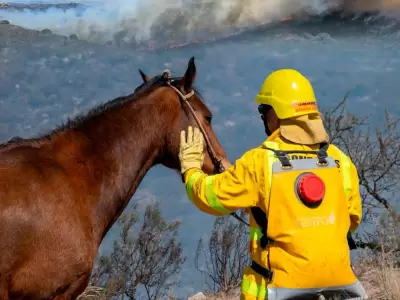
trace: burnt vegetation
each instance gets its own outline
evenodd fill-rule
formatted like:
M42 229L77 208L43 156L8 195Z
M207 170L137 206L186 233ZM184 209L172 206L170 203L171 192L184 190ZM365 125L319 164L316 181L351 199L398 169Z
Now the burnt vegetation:
M97 288L89 288L80 298L113 299L158 299L168 296L171 300L173 296L173 289L179 282L177 277L186 258L182 252L182 246L178 237L179 221L167 222L162 216L158 203L147 205L142 218L139 217L140 213L137 206L133 205L132 209L120 217L118 224L121 229L118 237L114 242L113 248L110 254L98 256L96 264L92 273L91 284Z
M251 263L250 257L247 253L248 231L248 227L244 224L228 216L216 218L210 238L207 244L202 238L198 241L195 259L195 268L205 276L205 282L210 292L228 292L239 285L241 281L243 269ZM245 219L245 213L242 211L238 217Z

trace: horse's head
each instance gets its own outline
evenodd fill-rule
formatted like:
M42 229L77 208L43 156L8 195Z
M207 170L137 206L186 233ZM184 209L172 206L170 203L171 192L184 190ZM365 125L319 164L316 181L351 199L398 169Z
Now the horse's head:
M180 166L178 156L181 130L187 130L189 125L197 127L202 131L205 138L205 158L203 166L203 171L210 174L220 171L230 165L225 153L216 136L211 124L212 118L212 113L204 103L193 85L196 75L196 67L194 61L194 56L189 61L187 69L183 77L171 78L169 71L164 71L162 75L152 78L146 75L143 71L139 70L141 76L143 81L142 85L136 88L135 92L139 90L150 81L155 80L164 81L165 84L159 84L157 90L153 91L155 97L157 97L160 105L169 117L164 117L167 130L162 156L159 162L168 167L174 169L179 170Z

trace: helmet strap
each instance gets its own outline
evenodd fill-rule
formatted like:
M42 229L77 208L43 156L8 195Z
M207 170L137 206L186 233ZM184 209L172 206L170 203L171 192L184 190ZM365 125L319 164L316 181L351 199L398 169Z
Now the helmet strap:
M265 131L266 135L269 136L272 134L268 126L268 124L264 123Z

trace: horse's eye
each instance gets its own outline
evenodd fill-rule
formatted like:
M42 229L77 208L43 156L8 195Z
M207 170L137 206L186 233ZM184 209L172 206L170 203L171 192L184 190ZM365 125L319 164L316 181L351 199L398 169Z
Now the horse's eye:
M206 120L210 125L212 121L212 116L208 116L204 118L206 119Z

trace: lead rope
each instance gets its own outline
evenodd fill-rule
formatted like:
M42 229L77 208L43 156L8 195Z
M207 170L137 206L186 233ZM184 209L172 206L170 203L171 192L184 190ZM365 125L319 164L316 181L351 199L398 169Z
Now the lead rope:
M178 89L172 85L171 84L171 74L169 70L167 69L168 70L164 70L163 75L167 80L169 86L177 93L187 106L188 107L190 112L194 118L197 124L205 139L206 143L207 146L210 151L213 158L217 163L218 170L220 173L224 171L225 171L225 167L221 164L222 159L217 156L212 146L208 136L205 131L205 130L197 116L194 110L190 104L188 100L189 99L194 95L194 90L185 95ZM235 213L237 212L233 212L229 214L248 227L251 226Z

